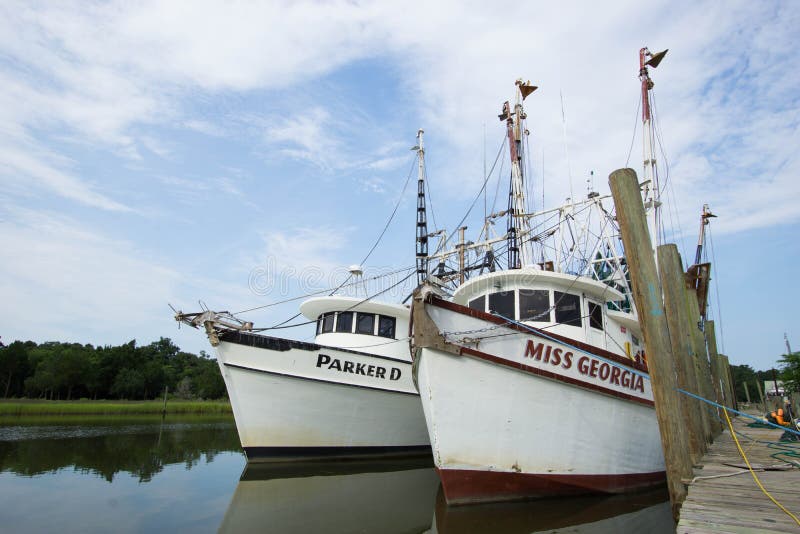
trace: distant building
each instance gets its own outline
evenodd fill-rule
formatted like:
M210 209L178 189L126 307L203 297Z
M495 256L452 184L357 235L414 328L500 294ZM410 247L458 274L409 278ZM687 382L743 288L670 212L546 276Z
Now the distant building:
M765 380L764 383L764 390L767 396L783 396L785 391L783 382L779 380L778 381L770 380ZM777 385L777 393L776 390L776 383Z

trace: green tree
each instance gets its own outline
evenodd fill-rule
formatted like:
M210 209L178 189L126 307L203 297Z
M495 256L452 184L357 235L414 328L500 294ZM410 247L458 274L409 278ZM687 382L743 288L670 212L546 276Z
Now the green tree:
M145 387L145 380L143 374L136 369L124 368L118 372L113 384L110 392L113 395L123 399L133 399L141 397Z
M24 343L19 341L15 341L6 347L0 348L0 379L5 382L4 389L4 398L8 398L11 395L21 395L23 392L24 381L29 372L29 364L28 353L29 349L36 346L31 342Z
M786 392L800 392L800 352L793 352L790 354L786 354L782 356L778 363L780 364L780 379L783 381Z

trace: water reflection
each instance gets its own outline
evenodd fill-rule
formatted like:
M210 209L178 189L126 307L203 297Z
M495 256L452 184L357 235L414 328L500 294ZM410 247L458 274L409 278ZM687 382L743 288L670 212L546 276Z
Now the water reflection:
M0 472L9 472L24 476L36 476L72 467L79 472L95 474L111 483L120 471L136 476L140 483L149 481L168 464L184 464L188 470L200 461L211 462L219 452L241 450L231 417L187 417L182 417L179 421L157 417L136 417L114 418L104 417L8 419L0 419Z
M350 533L359 532L404 533L423 532L430 529L432 514L439 483L430 458L405 461L250 465L246 468L235 491L219 530L223 533L242 532L307 532Z
M402 463L358 462L332 464L264 464L246 466L220 526L220 532L330 532L335 533L366 532L425 532L446 534L475 533L569 532L594 534L626 532L671 533L675 529L666 490L615 496L529 501L524 502L447 507L438 479L428 460L410 460Z
M144 416L119 418L97 417L62 417L26 419L0 419L0 512L0 523L9 531L109 532L151 532L155 531L228 532L429 532L433 533L538 532L674 532L666 491L630 495L453 507L446 506L430 458L373 462L265 464L246 466L232 417L182 417L178 421Z
M675 529L666 488L657 491L611 496L598 496L563 499L550 499L520 502L448 507L441 491L437 494L435 514L431 532L446 534L477 533L497 533L565 532L591 534L648 532L648 534L673 533Z

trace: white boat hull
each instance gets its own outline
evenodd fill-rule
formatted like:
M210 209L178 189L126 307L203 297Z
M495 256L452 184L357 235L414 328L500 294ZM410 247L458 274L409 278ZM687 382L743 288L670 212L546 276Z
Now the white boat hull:
M412 382L411 363L392 358L299 342L241 333L232 333L222 338L217 350L219 364L228 390L241 442L249 461L270 461L399 456L431 453L419 396Z
M561 338L541 337L521 329L502 327L494 317L474 312L465 315L466 308L445 302L446 308L425 304L427 310L440 333L491 328L498 334L475 343L448 344L450 349L427 347L417 349L417 377L435 461L448 503L511 500L524 498L593 493L617 493L662 484L666 471L649 383L635 367L615 372L607 359L614 355L591 356Z

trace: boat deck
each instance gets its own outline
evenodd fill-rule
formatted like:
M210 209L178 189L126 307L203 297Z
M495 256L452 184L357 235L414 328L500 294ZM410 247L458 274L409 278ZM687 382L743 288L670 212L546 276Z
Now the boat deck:
M709 479L696 478L689 488L688 495L680 510L680 520L677 527L677 533L775 533L800 532L800 526L767 497L758 486L746 466L727 428L714 442L702 460L703 468L694 470L695 477L717 477ZM800 517L800 442L770 443L778 441L783 431L772 428L755 428L746 426L754 421L741 416L732 421L741 446L754 469L778 467L785 470L756 471L757 475L763 486L775 499L796 516Z

